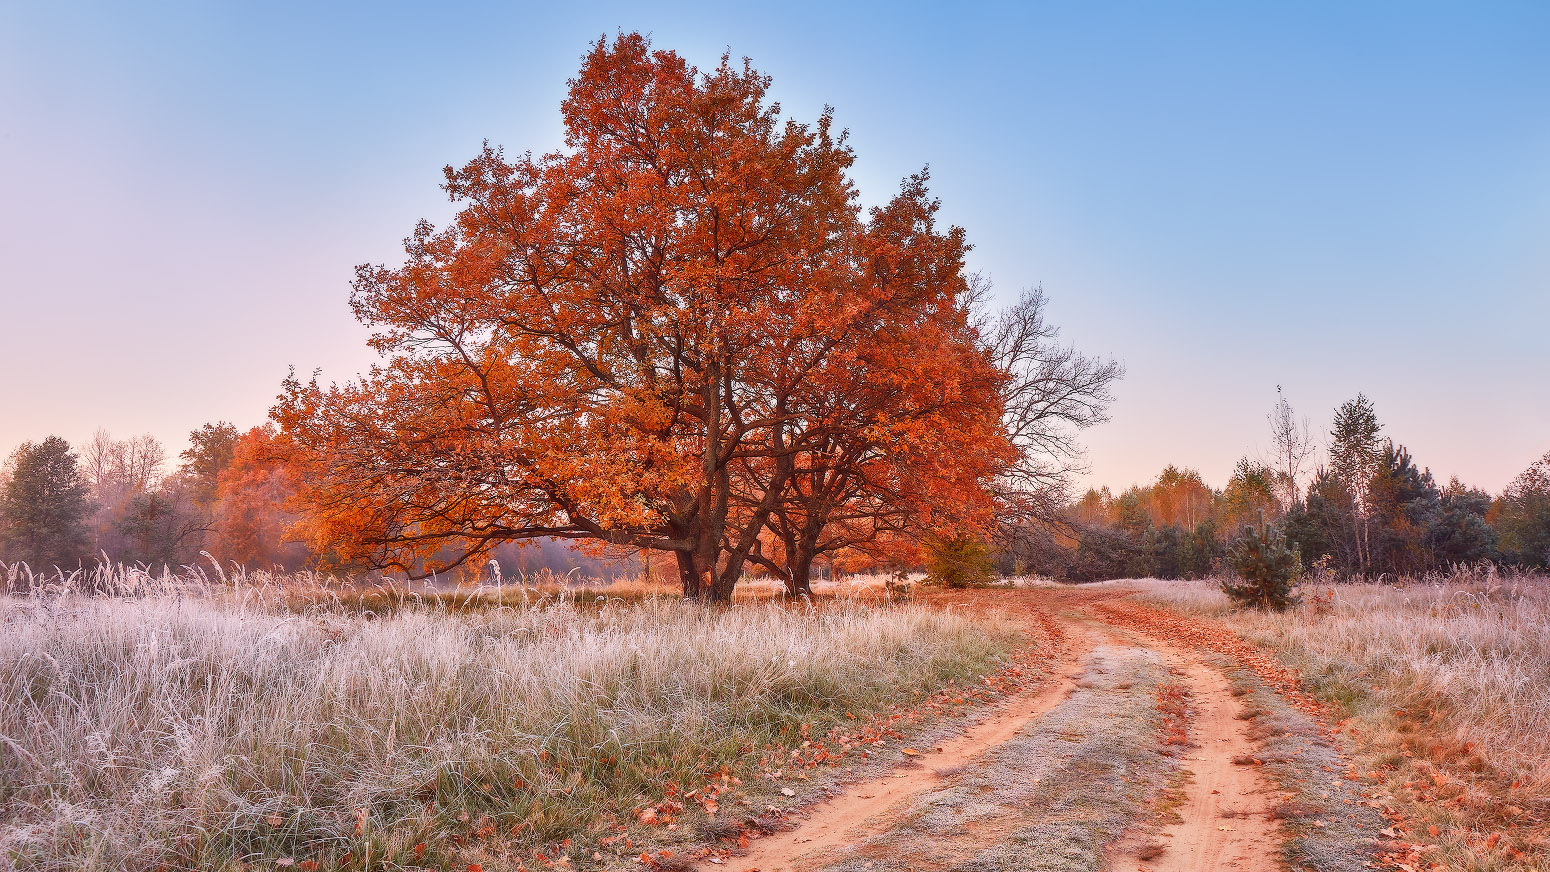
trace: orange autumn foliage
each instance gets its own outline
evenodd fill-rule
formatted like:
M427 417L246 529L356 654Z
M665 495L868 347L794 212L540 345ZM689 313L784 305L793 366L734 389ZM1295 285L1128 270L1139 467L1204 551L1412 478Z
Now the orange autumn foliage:
M294 478L275 449L277 430L273 425L264 425L250 430L236 441L232 462L218 475L208 551L224 563L237 563L252 569L267 569L277 566L295 570L308 560L306 549L290 539L289 530L295 519L285 507L296 491Z
M446 191L462 208L444 231L422 223L408 240L402 267L359 267L351 303L385 360L359 381L328 387L291 378L272 416L281 427L277 446L294 469L302 531L343 558L417 574L457 565L504 541L555 535L673 553L686 595L725 600L749 560L772 561L763 551L770 523L821 528L806 550L822 545L822 529L853 529L830 542L869 540L882 531L981 523L990 515L989 484L1013 456L999 425L1003 377L969 325L963 230L938 228L924 174L907 180L892 201L864 217L847 174L855 156L826 113L812 125L783 120L766 98L770 79L727 58L705 74L636 33L595 44L562 104L567 146L554 154L511 158L491 147L460 169L447 168Z

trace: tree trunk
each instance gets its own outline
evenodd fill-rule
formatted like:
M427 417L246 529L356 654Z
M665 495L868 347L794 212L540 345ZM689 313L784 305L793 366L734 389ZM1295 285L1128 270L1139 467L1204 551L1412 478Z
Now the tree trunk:
M708 413L707 447L701 462L703 480L695 496L695 506L684 526L691 531L692 551L679 552L680 573L685 597L705 602L727 602L772 511L778 506L792 472L792 458L785 452L782 428L777 426L772 437L777 459L764 495L746 518L734 518L731 513L733 485L729 457L723 457L722 416L722 387L718 382L720 369L713 359L704 389L704 399Z
M789 553L789 568L788 591L791 595L811 595L811 572L829 513L827 504L814 500L807 508L807 516L803 526L795 538L794 547Z
M713 553L707 558L698 552L676 552L684 598L705 603L724 603L729 601L741 572L744 561L733 554L725 566L719 565L718 555Z
M708 596L703 599L709 603L726 603L730 601L735 586L741 573L740 566L735 572L730 566L714 576Z
M693 554L685 551L674 551L677 560L683 594L686 599L696 599L700 597L701 586L700 577L695 568Z
M679 554L679 563L686 599L715 600L718 594L717 569L727 515L730 484L729 475L721 457L723 414L720 359L713 354L707 362L702 389L702 400L705 411L706 440L701 461L701 481L696 500L693 552Z
M786 590L787 594L793 596L811 596L811 570L813 555L810 549L806 547L806 543L802 543L790 554L787 567Z

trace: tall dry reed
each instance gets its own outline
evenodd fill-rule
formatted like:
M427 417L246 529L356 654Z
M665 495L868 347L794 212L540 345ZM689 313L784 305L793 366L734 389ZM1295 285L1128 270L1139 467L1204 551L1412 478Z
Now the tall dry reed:
M986 671L1012 645L1012 638L943 611L839 602L800 610L765 603L712 611L667 598L578 602L550 597L529 607L449 608L445 600L400 599L386 612L348 608L326 598L306 608L225 583L140 579L132 597L86 596L66 591L0 598L0 860L27 869L243 868L252 862L305 857L446 864L458 855L456 842L484 820L498 837L520 845L597 837L607 824L711 768L750 765L765 748L799 740L802 723L819 730L847 713L883 709L902 696Z

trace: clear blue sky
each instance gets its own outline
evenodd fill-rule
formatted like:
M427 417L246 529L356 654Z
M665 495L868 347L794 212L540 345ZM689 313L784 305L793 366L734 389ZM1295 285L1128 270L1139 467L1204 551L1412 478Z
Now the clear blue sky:
M1088 434L1093 482L1118 487L1150 479L1168 462L1195 467L1219 487L1237 457L1261 449L1277 383L1322 431L1335 404L1365 390L1390 433L1436 473L1497 490L1550 446L1550 3L1343 3L757 4L24 3L0 0L0 355L0 450L52 432L80 441L101 425L120 435L151 431L177 452L187 432L206 420L260 423L289 365L347 378L370 360L346 303L353 264L394 259L417 218L446 219L439 168L472 157L483 138L517 151L559 145L559 100L589 41L620 29L641 30L705 68L728 48L775 77L774 93L790 115L809 120L830 103L860 154L856 177L867 201L884 199L902 176L928 163L948 219L968 229L974 261L1006 296L1041 282L1068 340L1128 365L1112 422Z

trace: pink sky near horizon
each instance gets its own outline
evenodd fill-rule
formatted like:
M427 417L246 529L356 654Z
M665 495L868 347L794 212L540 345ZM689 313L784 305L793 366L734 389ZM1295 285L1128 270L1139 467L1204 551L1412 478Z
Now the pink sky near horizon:
M928 163L947 220L967 228L972 261L1009 300L1019 288L1042 283L1065 340L1128 366L1110 422L1087 433L1092 483L1118 490L1151 481L1167 463L1195 469L1220 488L1239 457L1264 451L1277 384L1322 435L1337 404L1365 391L1390 435L1444 483L1452 476L1496 493L1550 446L1550 112L1550 55L1541 50L1550 8L1508 4L1490 11L1350 9L1331 4L1257 14L1206 4L1128 13L997 5L953 13L938 7L824 10L833 27L818 34L771 10L727 10L708 18L693 3L646 12L622 2L520 15L506 7L463 3L455 14L384 6L372 17L298 4L267 9L0 7L0 347L12 374L0 382L0 453L53 433L80 444L100 426L121 437L150 432L175 456L202 422L260 425L289 367L346 380L373 360L348 309L348 280L358 262L396 262L416 219L446 220L439 168L471 158L484 138L513 151L555 149L560 141L558 104L589 40L618 29L639 29L705 67L729 47L771 75L787 114L809 120L830 103L860 155L855 175L865 203L884 199L903 176Z

